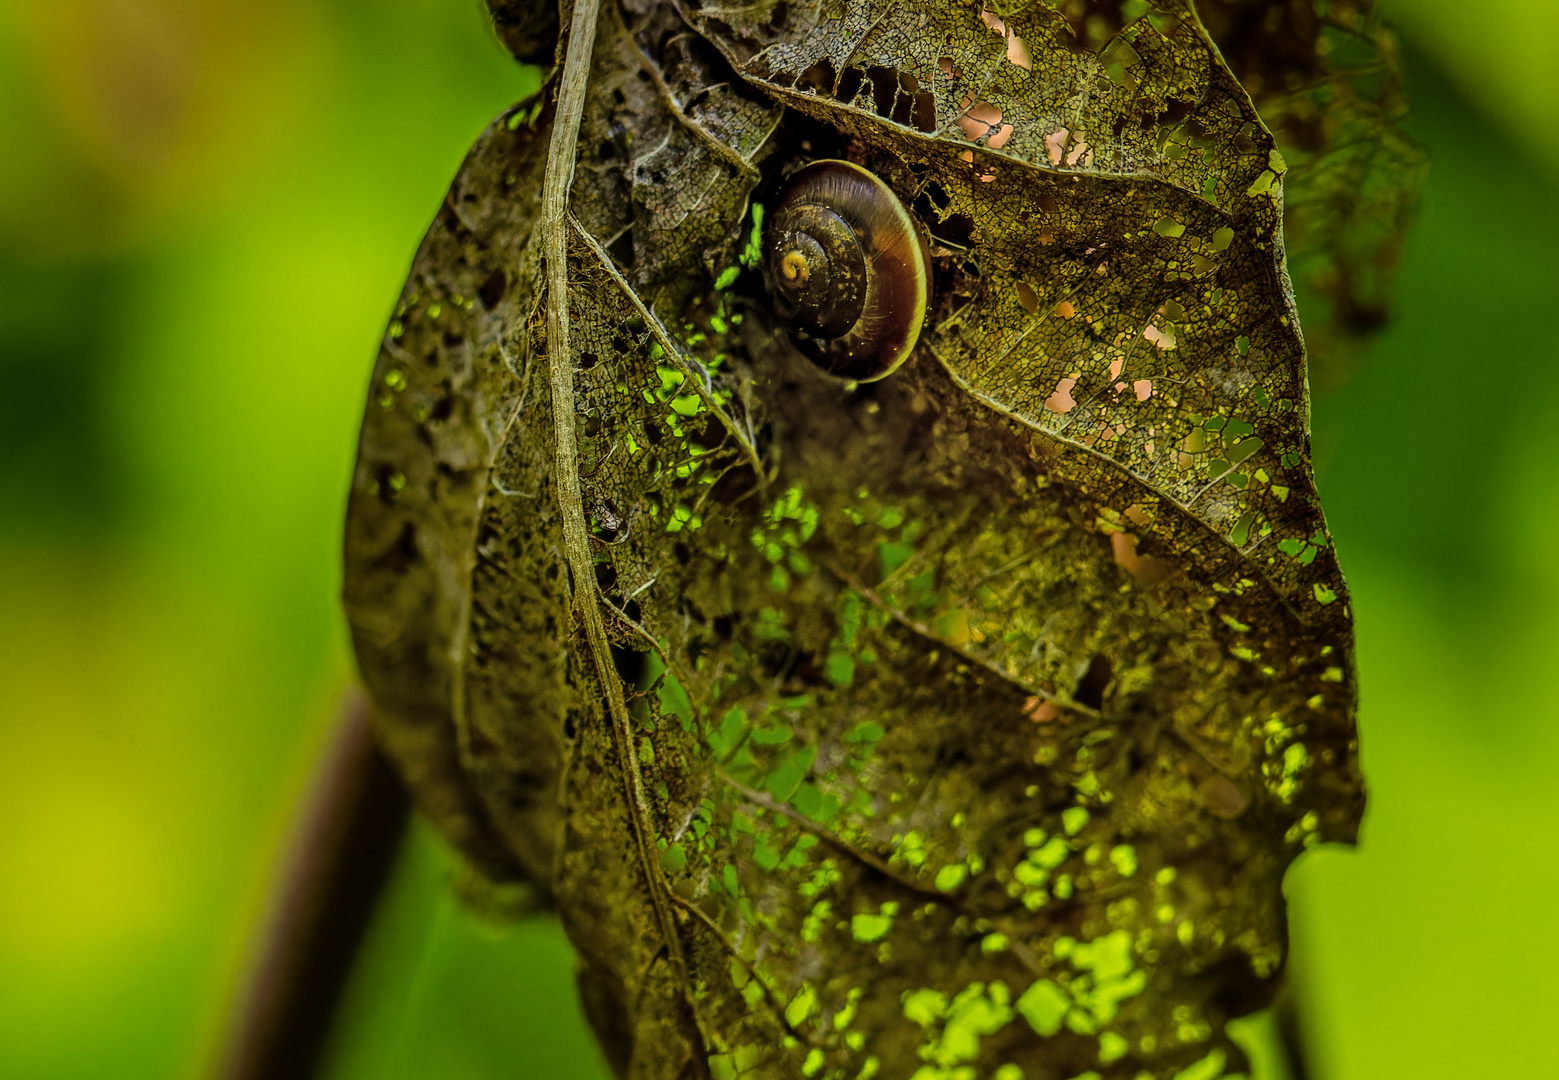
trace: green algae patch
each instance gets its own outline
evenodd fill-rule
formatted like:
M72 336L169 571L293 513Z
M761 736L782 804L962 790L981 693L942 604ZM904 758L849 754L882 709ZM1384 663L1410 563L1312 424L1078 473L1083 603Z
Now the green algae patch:
M1057 1034L1072 1003L1069 995L1051 979L1038 979L1017 1000L1016 1009L1039 1035L1047 1037Z

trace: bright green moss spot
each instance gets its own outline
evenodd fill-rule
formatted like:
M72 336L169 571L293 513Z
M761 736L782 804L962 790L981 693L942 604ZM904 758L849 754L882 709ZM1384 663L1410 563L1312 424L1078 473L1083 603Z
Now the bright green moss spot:
M716 280L715 287L717 291L724 291L734 284L741 272L740 266L731 266L723 270Z
M1229 459L1232 464L1239 464L1252 456L1266 444L1261 438L1252 437L1239 440L1230 450Z
M749 268L755 268L761 259L761 253L762 225L765 209L762 203L753 203L751 211L752 229L747 242L739 258L742 265Z
M1227 1056L1221 1048L1217 1048L1199 1061L1175 1074L1174 1080L1213 1080L1222 1075Z
M928 1048L931 1060L943 1068L978 1059L982 1038L1000 1031L1013 1019L1014 1013L1010 1006L1010 994L1005 984L998 981L991 983L988 989L981 983L973 983L955 997L948 1009L946 1023L939 1041Z
M1117 845L1110 851L1110 859L1117 871L1124 877L1133 877L1138 869L1138 862L1134 847L1130 845Z
M1008 1063L999 1067L993 1075L993 1080L1025 1080L1025 1075L1021 1067L1014 1064ZM1126 0L1129 4L1131 0Z
M1071 998L1051 979L1039 979L1028 988L1016 1003L1017 1010L1037 1033L1046 1037L1059 1033L1064 1018L1071 1005Z
M854 1019L858 1002L864 991L859 987L853 987L847 994L845 1006L833 1015L833 1026L836 1031L843 1031L849 1028Z
M826 859L813 873L812 877L798 888L798 892L806 899L811 900L838 882L841 878L840 872L832 859Z
M1090 813L1085 807L1075 806L1063 810L1062 819L1064 829L1068 835L1074 836L1084 828L1090 819Z
M1184 235L1187 227L1171 217L1165 216L1155 223L1153 227L1154 232L1165 238L1178 238Z
M1119 977L1131 971L1133 967L1130 931L1120 929L1093 941L1076 945L1069 958L1072 965L1080 970L1092 970L1096 979L1101 981Z
M684 731L691 732L693 712L692 706L688 693L674 674L667 672L657 694L662 715L676 717Z
M1088 1011L1078 1008L1073 1008L1068 1013L1065 1019L1065 1024L1068 1029L1080 1035L1094 1036L1098 1029L1097 1021Z
M866 721L859 724L843 737L845 742L855 744L859 743L874 744L884 736L885 730L881 724L875 721Z
M765 788L778 802L788 802L797 792L810 770L816 755L816 747L808 745L797 749L781 757L771 770L764 783Z
M787 1022L793 1027L797 1027L809 1017L818 1002L815 988L810 984L804 984L786 1008L785 1015Z
M938 889L945 892L951 892L957 889L967 877L968 871L967 867L961 863L954 863L946 865L939 870L935 879L935 884Z
M790 741L794 733L793 729L789 724L782 723L772 728L758 728L753 731L751 737L753 744L761 746L773 746L782 745Z
M1023 840L1024 844L1028 847L1038 847L1046 842L1047 834L1045 830L1038 828L1031 828L1024 833Z
M1007 935L999 933L990 933L982 940L981 945L982 953L993 954L1006 951L1010 945L1010 940Z
M802 1072L805 1077L813 1077L822 1069L825 1059L823 1049L814 1046L809 1052L802 1066Z
M1256 520L1256 514L1252 511L1248 511L1239 518L1229 534L1231 543L1237 548L1243 548L1249 540L1250 529ZM1246 478L1241 474L1234 474L1227 479L1232 486L1242 490L1246 485Z
M1101 979L1096 987L1086 994L1084 1003L1098 1023L1106 1024L1112 1021L1118 1011L1119 1003L1141 993L1147 986L1147 973L1142 970L1137 970L1119 978Z
M887 577L910 559L914 553L914 549L911 545L895 542L884 542L877 545L881 573L883 577Z
M669 872L676 873L684 870L687 864L687 855L680 843L670 844L661 854L660 860L663 867Z
M735 706L724 714L717 729L711 731L707 737L709 745L719 759L726 759L744 741L748 728L748 722L744 709L740 706Z
M1099 1037L1099 1059L1102 1064L1109 1064L1125 1056L1129 1050L1129 1043L1124 1037L1114 1032L1104 1032Z
M854 940L861 943L871 943L882 939L891 929L893 921L893 913L885 912L880 914L863 913L852 916L851 929Z
M818 837L809 833L803 833L796 841L782 861L782 867L791 868L799 868L807 862L807 852L818 844Z
M803 922L801 933L803 940L809 943L814 943L819 940L823 927L832 917L832 903L826 900L820 900L813 907Z
M821 824L826 824L837 814L841 807L840 799L832 793L824 794L814 783L803 783L790 803L795 809L807 817Z
M1033 887L1045 884L1049 877L1049 871L1033 864L1033 863L1026 861L1013 868L1013 878L1021 885Z
M1053 837L1044 847L1030 852L1027 861L1047 869L1054 869L1062 864L1071 854L1071 847L1062 837Z
M771 872L778 867L781 857L781 853L770 841L768 837L758 837L755 841L753 849L753 860L764 872Z
M1283 772L1285 776L1292 776L1303 770L1308 764L1308 751L1303 743L1294 743L1287 747L1284 752Z
M834 686L842 688L851 686L854 678L856 662L853 656L842 650L834 650L829 653L824 664L823 674Z
M898 840L898 849L892 858L896 861L900 861L917 868L924 864L927 854L924 848L924 840L918 831L911 831Z
M929 1027L947 1015L948 1001L944 993L934 989L921 989L906 994L902 1000L903 1016L922 1027Z

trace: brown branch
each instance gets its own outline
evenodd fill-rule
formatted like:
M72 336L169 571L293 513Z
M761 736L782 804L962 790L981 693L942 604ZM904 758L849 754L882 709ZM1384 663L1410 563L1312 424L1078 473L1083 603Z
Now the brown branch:
M332 1023L357 952L401 846L409 819L410 801L404 785L374 740L367 695L355 688L345 697L336 726L302 803L276 877L277 890L246 975L214 1077L218 1080L306 1080L317 1073Z

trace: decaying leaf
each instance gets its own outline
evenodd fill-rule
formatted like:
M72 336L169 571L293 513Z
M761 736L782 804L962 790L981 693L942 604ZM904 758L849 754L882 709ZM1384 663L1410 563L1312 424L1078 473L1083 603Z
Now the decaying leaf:
M537 216L553 113L551 90L501 116L472 149L417 259L376 365L348 518L346 598L361 667L381 714L383 735L434 822L491 878L528 880L553 896L581 959L582 999L614 1067L626 1077L1213 1078L1245 1068L1224 1023L1267 1003L1284 964L1283 870L1307 845L1353 839L1361 810L1348 600L1310 476L1305 358L1284 259L1283 194L1295 183L1323 193L1309 235L1330 266L1358 259L1329 181L1300 181L1208 31L1239 25L1243 6L1171 2L995 8L952 3L656 4L643 0L602 8L580 134L568 225L567 297L547 297ZM882 178L928 229L935 289L913 359L883 382L848 385L817 370L775 323L756 268L763 213L792 172L819 157L853 160ZM551 384L547 304L566 306L570 383ZM571 505L589 521L589 581L580 582L562 536ZM575 436L560 470L555 402L572 407ZM598 606L610 647L592 650L583 600ZM1342 160L1328 133L1306 163ZM1295 126L1307 115L1292 101L1272 107ZM1347 81L1330 67L1301 89Z
M1396 126L1407 113L1394 37L1369 2L1272 4L1256 0L1210 4L1201 8L1209 31L1274 135L1290 169L1285 182L1285 241L1292 273L1318 303L1304 311L1311 383L1324 392L1343 384L1361 362L1362 344L1390 318L1390 291L1399 251L1417 204L1426 170L1424 151Z

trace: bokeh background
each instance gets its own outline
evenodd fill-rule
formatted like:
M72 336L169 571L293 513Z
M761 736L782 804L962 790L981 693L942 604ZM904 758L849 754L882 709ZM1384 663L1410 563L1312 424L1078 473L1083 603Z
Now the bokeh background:
M476 0L8 0L0 6L0 1079L193 1079L208 1062L288 818L351 670L337 602L339 531L360 406L375 345L417 243L466 147L489 118L536 84L494 44ZM1559 7L1546 0L1395 0L1416 106L1411 126L1435 160L1419 223L1404 252L1397 317L1351 382L1314 403L1317 465L1326 506L1355 592L1370 810L1359 850L1310 852L1288 877L1302 1010L1318 1080L1553 1075L1559 991L1559 560ZM553 919L495 930L451 900L449 855L419 828L356 972L329 1070L330 1078L603 1078L573 996L569 949Z

